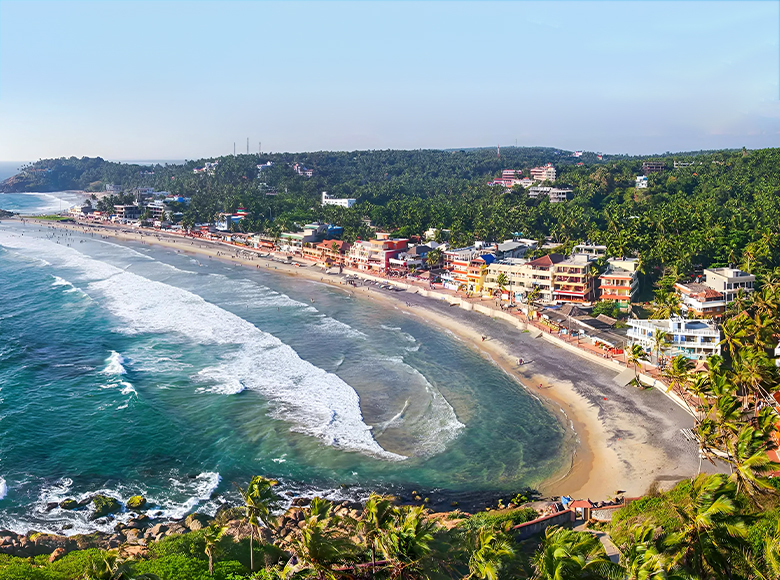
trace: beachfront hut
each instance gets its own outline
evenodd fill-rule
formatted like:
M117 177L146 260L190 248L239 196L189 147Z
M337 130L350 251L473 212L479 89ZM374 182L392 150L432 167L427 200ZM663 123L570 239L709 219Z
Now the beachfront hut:
M568 509L573 509L575 512L575 519L582 519L586 521L590 519L590 516L593 505L589 500L576 500L567 505Z

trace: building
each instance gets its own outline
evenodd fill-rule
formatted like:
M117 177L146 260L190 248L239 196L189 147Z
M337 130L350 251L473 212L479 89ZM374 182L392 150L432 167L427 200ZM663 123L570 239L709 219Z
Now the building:
M204 167L192 169L194 173L205 173L209 175L213 176L218 165L219 161L213 162L205 162Z
M326 267L334 265L344 265L346 260L346 256L351 246L349 243L339 240L324 240L317 243L311 243L305 244L302 248L302 253L303 257L316 261L320 265Z
M631 305L638 290L638 274L637 270L638 260L634 258L623 258L619 259L608 259L608 269L599 276L598 294L600 302L615 301L623 311L629 311Z
M120 193L123 189L121 185L115 184L105 184L105 191L109 193Z
M742 271L736 268L723 268L704 269L703 273L705 278L703 283L710 288L714 289L722 294L726 303L733 301L740 289L746 293L750 293L754 291L755 276Z
M432 248L427 245L421 245L419 244L408 248L408 250L389 260L390 264L392 268L404 271L408 271L412 269L422 269L426 265L425 261L428 253Z
M518 300L524 297L528 290L525 282L527 269L525 267L527 260L516 258L504 258L496 261L488 265L483 286L483 290L489 294L494 295L501 291L501 298L505 300ZM498 279L502 273L506 281L502 287L498 283Z
M546 181L554 182L556 179L556 170L552 164L549 163L543 166L537 167L530 170L530 176L533 180L541 182Z
M726 304L724 295L704 284L696 283L687 283L689 284L676 283L675 289L681 299L681 308L687 315L691 315L697 317L719 317L725 312Z
M350 208L356 203L356 199L352 198L336 198L328 195L324 190L322 193L322 205L334 205L343 207Z
M532 186L528 190L529 197L533 199L537 198L541 195L546 195L549 199L551 203L557 203L566 201L568 199L568 195L573 193L573 189L566 189L551 187Z
M501 260L509 258L522 258L530 248L529 246L519 241L511 240L506 240L503 242L496 244L495 251L495 256L497 260Z
M638 189L643 189L648 187L648 180L647 176L636 176L635 188Z
M303 176L309 178L313 177L313 169L308 169L301 165L296 162L293 166L293 171L295 171L298 175Z
M390 267L390 259L396 257L407 249L408 245L408 239L403 238L399 239L391 239L384 234L379 234L381 237L377 239L365 241L357 241L352 245L346 258L347 265L364 271L386 272Z
M152 200L146 205L146 209L147 209L152 219L156 221L165 221L165 214L171 210L162 200Z
M569 257L552 265L553 276L553 302L591 302L594 298L594 280L591 270L593 258L586 254L573 254Z
M606 245L600 245L588 243L579 244L573 247L573 254L585 254L595 259L606 256L607 252L607 248Z
M114 205L114 214L117 220L123 221L126 220L137 220L141 215L142 211L138 206L132 205Z
M550 303L554 302L554 279L555 275L554 271L555 265L561 262L565 259L562 254L552 253L530 261L524 264L522 273L523 281L527 295L531 293L535 290L538 290L538 296L536 301Z
M720 331L717 324L710 320L690 320L679 317L661 320L630 319L627 322L629 326L627 334L629 347L638 343L647 353L653 353L656 348L654 338L657 332L664 331L667 335L666 341L670 346L665 349L665 353L673 357L679 355L694 360L703 360L712 355L720 355Z
M646 176L651 173L655 173L663 171L665 167L665 163L660 161L647 161L642 163L642 168L643 174Z

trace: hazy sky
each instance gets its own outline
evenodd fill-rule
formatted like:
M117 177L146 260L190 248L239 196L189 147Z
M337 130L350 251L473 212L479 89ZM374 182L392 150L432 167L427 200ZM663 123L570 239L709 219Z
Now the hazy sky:
M439 148L508 145L538 145L616 153L644 153L730 147L780 146L779 2L413 2L114 2L45 2L0 0L0 160L22 160L56 156L100 156L111 159L167 159L196 158L245 150L248 136L251 151L293 151L330 149Z

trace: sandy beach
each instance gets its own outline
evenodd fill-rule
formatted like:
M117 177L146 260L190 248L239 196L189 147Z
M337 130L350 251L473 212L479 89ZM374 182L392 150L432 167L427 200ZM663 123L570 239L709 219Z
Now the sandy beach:
M374 286L357 286L355 295L408 313L447 331L489 359L517 381L518 387L541 399L577 439L575 455L566 470L542 485L540 490L544 495L556 496L564 494L596 501L608 499L620 493L630 496L643 495L655 481L663 488L696 473L700 463L696 445L684 438L680 429L693 427L693 418L659 391L622 386L612 380L624 369L616 365L614 370L586 359L500 320L451 306L447 303L411 292L386 291ZM35 219L35 225L93 232L115 239L162 246L176 251L258 268L270 267L280 273L307 278L339 286L343 284L342 276L325 274L320 267L277 262L234 246L157 232L128 232L126 228L61 223ZM517 362L521 356L526 362L521 367ZM705 462L702 470L713 468Z

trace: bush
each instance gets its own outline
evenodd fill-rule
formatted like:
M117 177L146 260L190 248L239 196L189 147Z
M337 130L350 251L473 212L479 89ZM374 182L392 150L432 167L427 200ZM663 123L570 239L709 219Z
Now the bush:
M538 517L537 512L531 508L518 508L518 509L496 512L483 512L476 514L458 525L465 530L471 530L486 526L493 527L503 527L508 523L513 526L530 521Z

